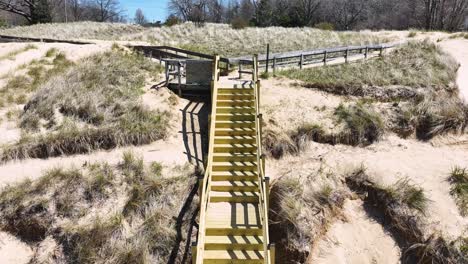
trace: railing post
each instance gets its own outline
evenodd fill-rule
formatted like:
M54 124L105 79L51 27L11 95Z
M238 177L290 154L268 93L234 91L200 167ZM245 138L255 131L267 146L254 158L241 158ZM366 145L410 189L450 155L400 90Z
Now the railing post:
M181 68L181 62L179 61L177 66L178 68L178 89L179 97L182 97L181 82L182 75Z
M382 57L383 55L383 47L380 47L380 51L379 56Z
M304 56L302 53L300 56L300 64L299 62L300 69L303 69L304 57Z
M276 66L277 60L275 56L273 59L273 76L276 77Z
M365 52L365 54L364 55L366 60L368 57L368 48L366 45Z
M276 247L274 243L270 243L269 245L270 257L271 264L275 264L275 263Z
M270 49L270 45L268 42L267 47L266 62L266 69L265 71L268 75L269 67L269 61Z
M265 194L267 201L265 201L267 206L268 211L270 207L269 191L270 192L269 190L270 186L270 179L269 177L265 177L264 179L265 185L265 191L264 189L266 196ZM265 213L268 214L268 212Z
M192 264L195 264L196 263L197 249L197 242L192 242L191 250L192 258Z
M347 49L346 48L345 55L345 63L348 63L349 50Z
M324 57L323 61L325 66L327 65L327 52L325 49L324 53Z
M239 60L239 79L242 79L242 62L243 61Z

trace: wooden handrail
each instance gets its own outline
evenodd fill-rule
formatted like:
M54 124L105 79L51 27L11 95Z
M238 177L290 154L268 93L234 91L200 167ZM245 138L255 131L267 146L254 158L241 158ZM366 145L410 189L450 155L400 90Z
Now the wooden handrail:
M200 211L200 220L198 238L197 245L197 249L196 264L203 264L203 257L205 241L206 225L206 212L208 203L210 196L211 183L212 169L212 164L214 145L215 128L216 118L216 112L218 87L219 69L219 56L215 56L213 67L212 93L212 106L210 126L208 161L203 181L202 187Z
M266 264L270 264L269 247L269 232L268 223L269 225L268 216L267 195L263 165L262 144L261 139L262 135L261 131L260 114L259 107L260 109L260 95L258 75L258 55L255 55L253 59L253 83L255 99L255 107L256 115L255 120L256 132L257 154L257 162L258 180L260 188L260 195L259 200L263 233L264 262Z

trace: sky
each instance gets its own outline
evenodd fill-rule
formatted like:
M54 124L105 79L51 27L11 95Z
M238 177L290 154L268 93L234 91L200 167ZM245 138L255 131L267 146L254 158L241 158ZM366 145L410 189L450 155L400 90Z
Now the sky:
M120 0L121 7L124 9L128 19L130 22L134 17L135 13L138 8L142 9L144 14L148 21L152 22L157 21L165 21L167 15L167 4L168 0Z

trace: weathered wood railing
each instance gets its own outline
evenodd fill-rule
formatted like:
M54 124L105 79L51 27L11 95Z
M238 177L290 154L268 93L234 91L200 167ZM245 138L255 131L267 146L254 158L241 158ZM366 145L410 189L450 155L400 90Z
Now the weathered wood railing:
M275 250L274 246L270 247L269 232L269 222L268 218L269 206L269 178L265 177L265 156L263 155L262 144L262 115L260 112L260 82L258 76L258 57L256 54L253 59L253 82L255 101L256 116L255 119L256 134L257 156L257 165L258 179L260 194L259 200L260 212L260 216L263 232L263 240L264 262L266 264L274 263L275 255Z
M218 82L220 74L219 65L220 56L215 56L214 61L213 68L214 76L212 82L212 108L210 125L209 130L210 130L209 137L209 155L207 161L208 161L205 172L205 175L201 184L200 209L200 221L198 230L198 236L195 253L196 251L196 256L194 256L194 263L199 264L203 264L203 257L205 241L206 225L206 214L208 203L210 199L211 181L213 164L212 166L214 147L215 130L216 118L217 98L218 90Z
M258 59L260 69L269 66L275 72L279 67L286 66L298 66L300 69L307 65L321 63L325 65L329 62L338 58L344 58L346 64L351 56L362 54L366 59L373 52L379 52L379 56L381 56L385 50L396 46L399 44L381 44L379 45L372 45L354 46L330 48L326 49L308 50L295 51L289 52L268 54L260 55ZM252 74L252 71L247 70L247 68L252 68L253 60L248 57L238 57L236 58L230 58L228 63L239 65L239 75L241 78L243 73Z
M193 51L178 48L167 46L150 46L139 45L135 46L127 46L130 48L143 53L146 56L157 59L162 62L165 59L201 59L214 60L216 55L211 55ZM229 58L223 58L218 56L219 58L219 66L223 72L227 72L229 69Z
M36 42L57 43L65 43L72 44L81 45L94 44L90 42L81 41L67 40L54 39L46 38L41 38L23 37L4 35L0 35L0 42Z

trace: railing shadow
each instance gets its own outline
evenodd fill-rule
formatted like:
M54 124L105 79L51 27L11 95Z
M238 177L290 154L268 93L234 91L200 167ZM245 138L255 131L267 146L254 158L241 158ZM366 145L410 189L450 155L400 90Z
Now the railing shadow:
M190 100L188 104L181 110L182 114L182 127L181 131L185 148L185 152L188 162L192 163L198 168L203 168L205 160L206 154L208 151L208 118L210 110L210 105L209 98L203 97L192 98L186 98Z

